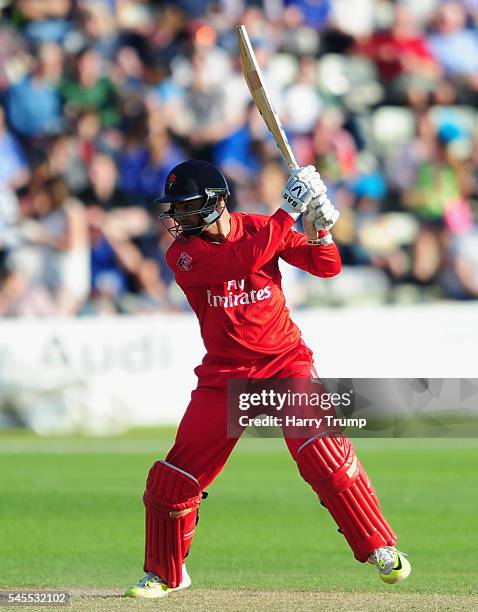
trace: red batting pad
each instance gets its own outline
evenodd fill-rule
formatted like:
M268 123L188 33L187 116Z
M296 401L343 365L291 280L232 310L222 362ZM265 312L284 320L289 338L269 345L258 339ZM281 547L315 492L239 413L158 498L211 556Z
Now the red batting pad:
M173 588L179 586L182 580L182 566L189 549L196 525L198 512L198 507L201 500L201 489L196 479L191 475L166 462L158 461L152 467L147 478L146 489L143 498L146 510L146 537L144 571L156 574L169 586Z
M310 484L332 516L352 549L357 560L365 562L373 550L382 546L393 546L397 539L395 534L383 516L374 490L365 472L359 463L350 440L341 434L336 437L325 437L317 438L303 445L299 450L297 457L297 464L302 477Z

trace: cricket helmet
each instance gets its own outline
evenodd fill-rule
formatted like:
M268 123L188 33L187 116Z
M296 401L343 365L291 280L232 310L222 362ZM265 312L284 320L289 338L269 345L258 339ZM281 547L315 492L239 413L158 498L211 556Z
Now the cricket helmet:
M160 213L159 219L164 222L168 220L174 221L172 227L166 227L175 238L181 238L197 236L220 217L224 209L219 203L222 198L227 201L230 192L226 179L218 168L209 162L198 160L189 160L174 167L168 175L163 196L154 201L159 205L168 205L168 209ZM175 208L175 204L187 202L197 200L197 206L186 212L180 212ZM202 224L191 227L184 223L190 215L200 215Z

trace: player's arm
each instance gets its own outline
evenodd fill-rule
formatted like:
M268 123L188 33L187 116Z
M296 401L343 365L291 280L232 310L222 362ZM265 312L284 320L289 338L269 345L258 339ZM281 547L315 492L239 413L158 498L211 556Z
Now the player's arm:
M322 277L331 277L337 275L341 270L341 262L340 255L331 235L330 230L339 217L339 213L328 199L325 185L322 182L322 190L319 196L311 200L303 217L305 235L292 231L287 234L278 252L279 256L289 263L315 276Z
M256 233L247 239L238 243L226 243L218 247L202 241L195 241L193 250L188 254L192 259L188 270L181 269L180 263L169 250L167 257L168 264L173 271L180 286L188 287L217 284L231 279L245 277L257 271L275 255L279 246L292 226L311 201L320 194L320 178L311 165L294 171L288 181L283 192L284 202L281 208L272 215L264 226ZM185 245L185 252L189 251Z
M334 276L340 273L341 269L341 259L337 247L333 241L330 233L321 233L321 242L311 244L305 235L291 230L286 236L280 249L278 255L288 263L305 271L315 276L325 278Z

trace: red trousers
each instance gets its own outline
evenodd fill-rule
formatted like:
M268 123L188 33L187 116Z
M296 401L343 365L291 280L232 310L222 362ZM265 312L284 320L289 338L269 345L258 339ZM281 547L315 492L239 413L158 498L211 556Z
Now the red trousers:
M146 508L146 548L144 569L157 574L171 587L179 586L182 578L182 565L194 533L201 493L221 471L237 441L227 436L227 380L233 378L283 379L309 379L316 376L311 351L301 342L286 354L242 364L230 360L205 357L202 364L195 369L199 381L178 429L174 445L164 461L156 462L150 470L144 499ZM354 453L353 446L345 436L315 436L305 438L286 437L285 441L303 479L310 484L337 524L359 561L365 562L373 550L382 546L395 544L396 536L384 518L370 480Z
M286 354L275 357L268 357L244 365L230 360L216 358L206 355L201 365L196 368L195 372L198 377L198 386L192 393L191 400L179 426L174 445L167 456L166 461L194 476L203 490L210 484L223 468L237 441L227 437L227 381L231 378L310 378L316 376L312 353L302 341ZM286 438L286 445L295 460L297 451L306 440L298 438Z

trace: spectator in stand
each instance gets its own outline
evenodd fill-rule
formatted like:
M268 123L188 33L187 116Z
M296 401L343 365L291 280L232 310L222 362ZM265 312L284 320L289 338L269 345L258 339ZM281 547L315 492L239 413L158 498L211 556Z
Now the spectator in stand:
M275 161L269 161L263 165L257 177L255 194L254 198L255 202L245 212L252 212L269 216L273 214L277 209L281 200L281 196L283 187L284 179L286 179L286 173L282 165Z
M118 34L115 21L114 11L114 7L112 3L92 0L92 1L83 2L81 13L80 12L82 30L89 46L99 53L103 58L111 60L116 50L118 42Z
M351 36L360 38L369 36L373 32L376 21L379 2L376 0L355 0L351 2L348 0L333 0L328 4L332 4L332 12L329 18L329 22L341 32ZM324 1L319 4L323 5ZM313 2L308 3L313 5Z
M460 2L467 11L467 15L471 25L476 28L478 21L478 0L459 0Z
M141 96L147 93L146 86L146 67L142 61L138 51L132 46L123 46L118 50L114 67L114 77L115 84L123 97L128 96L136 95Z
M415 128L416 134L405 143L395 148L387 162L387 177L390 188L399 194L398 198L401 198L401 194L409 191L412 187L415 181L418 169L425 159L429 159L436 145L436 128L432 120L429 112L419 112L415 118Z
M24 75L31 60L27 52L27 46L25 38L9 23L7 19L2 18L3 7L0 5L0 92L6 90L11 83L16 81Z
M305 23L315 29L320 30L324 29L326 26L331 13L333 9L334 0L288 0L285 4L296 6L300 10L303 15Z
M13 189L19 188L25 185L29 178L30 173L26 157L23 148L18 140L7 128L5 124L5 115L2 107L0 107L0 157L1 161L0 170L0 187L9 187Z
M305 23L304 18L304 14L298 6L292 4L284 8L281 15L280 46L281 51L289 54L294 57L317 55L319 50L319 35L316 29Z
M18 243L18 224L20 219L20 215L18 199L14 191L4 185L0 185L0 251L2 254L0 258L4 263L9 250L15 247Z
M400 4L406 7L410 12L413 18L413 19L420 31L426 31L428 25L431 21L439 5L442 0L421 0L418 2L415 0L398 0Z
M182 122L178 129L182 135L187 135L194 157L201 159L211 159L213 145L226 136L235 128L239 127L240 123L244 118L241 114L239 122L234 115L235 104L230 106L225 83L218 78L216 68L227 73L230 68L221 64L223 58L219 55L219 61L217 52L199 48L194 50L190 63L186 64L191 72L190 81L185 89L185 94L181 101Z
M170 3L167 3L160 7L158 17L155 24L154 30L149 37L150 50L155 59L155 63L163 69L170 66L173 60L179 56L183 51L184 35L188 21L188 16L181 8Z
M82 161L87 165L90 163L94 155L95 151L107 148L102 139L103 134L101 130L101 121L98 113L91 110L87 110L80 113L76 120L74 130L78 145L79 154Z
M418 164L414 185L404 196L404 204L413 211L422 224L416 239L414 249L413 275L417 282L428 284L436 281L443 262L448 232L459 234L468 231L472 223L471 211L467 196L469 187L465 163L454 156L451 144L462 135L460 129L452 124L444 124L437 130L427 156Z
M244 124L217 142L214 147L213 152L213 160L215 164L223 169L225 174L233 181L243 186L250 184L257 175L261 167L260 158L253 124L255 119L257 119L257 110L252 102L245 112L246 118Z
M445 254L445 261L440 278L440 283L447 297L454 299L464 300L469 299L478 299L478 225L475 223L467 232L455 235L449 234Z
M377 159L367 152L363 152L359 155L358 166L359 171L352 187L355 198L354 209L354 222L357 232L354 245L349 251L350 263L359 265L366 263L384 271L390 281L395 282L402 280L409 271L408 259L401 247L399 236L400 232L394 226L393 216L384 211L385 198L387 194L387 185L385 179L380 170Z
M48 161L51 172L62 176L71 192L76 194L86 187L87 179L87 172L86 165L81 156L78 139L73 134L63 133L50 141L48 145Z
M422 106L427 103L431 93L435 90L441 73L441 69L431 52L424 34L418 31L417 26L409 9L406 5L396 4L394 8L394 20L390 29L382 32L375 32L367 39L357 45L357 51L369 57L376 63L381 78L386 88L388 103L409 103L415 106Z
M108 155L101 153L96 153L90 162L88 173L89 183L86 189L79 194L79 197L86 206L96 206L106 211L131 205L131 201L118 189L118 173L116 165L113 159Z
M104 137L104 133L101 129L100 119L97 113L93 111L83 111L77 118L62 134L50 140L46 149L51 172L62 176L66 182L71 192L77 194L86 189L88 182L88 169L97 151L109 150Z
M48 177L46 167L39 166L34 173L30 189L27 194L29 211L24 205L23 211L25 216L20 227L23 244L12 253L11 265L18 278L15 300L15 310L18 314L29 315L72 315L77 313L88 296L89 288L89 250L85 212L82 206L78 201L71 198L65 183L60 177Z
M317 62L315 58L306 56L300 59L298 69L298 73L292 85L288 87L284 95L283 102L283 107L285 118L285 124L291 132L298 135L311 133L320 115L323 105L318 91L317 82Z
M446 1L439 8L433 22L433 30L428 39L430 48L446 75L459 90L459 102L475 101L478 90L478 34L475 30L467 29L466 24L466 11L460 3L455 1Z
M4 185L0 185L0 317L9 312L12 299L15 293L16 280L12 272L11 259L11 254L18 245L19 238L18 234L19 210L18 199L14 191Z
M104 235L108 237L120 237L124 241L132 241L144 239L151 231L151 217L143 208L134 206L134 201L127 197L118 189L118 172L117 167L112 157L103 153L95 153L89 167L89 186L78 196L87 208L100 209L106 214L101 217L98 213L92 212L94 220L96 214L109 229ZM141 274L141 264L138 265L139 274ZM147 278L152 278L151 272ZM133 247L129 247L130 252Z
M54 42L62 44L70 31L72 30L72 24L70 20L73 4L72 0L41 0L40 2L35 0L19 0L15 4L19 14L19 19L25 20L24 34L31 42Z
M17 292L18 279L12 268L11 254L18 245L19 238L18 231L18 225L20 216L18 199L15 193L3 184L0 188L0 316L11 314L11 307L15 299Z
M32 57L33 70L19 81L10 86L6 93L6 112L9 123L18 133L26 137L34 137L59 133L63 126L63 119L61 102L58 87L63 67L63 52L60 46L53 43L48 43L41 46L38 55L34 60Z
M115 251L114 244L108 239L105 218L105 212L96 206L88 208L89 235L91 247L91 299L85 313L111 314L119 311L119 301L127 293L127 271L122 261L120 254Z
M344 115L337 109L330 108L323 112L315 126L311 143L312 147L310 152L312 157L312 161L327 182L332 185L345 183L354 179L357 171L356 162L357 150L355 142L351 134L344 127Z
M437 130L427 156L418 164L414 185L405 195L405 204L412 209L418 217L427 222L432 223L445 221L452 225L455 213L463 207L467 208L467 204L462 200L466 187L466 165L454 156L450 145L464 135L461 129L453 123L444 123Z
M97 206L93 206L88 209L91 245L92 301L84 311L84 315L93 312L99 313L126 312L148 312L159 306L169 307L169 300L166 294L166 286L161 277L158 256L143 251L131 238L128 234L128 229L123 226Z
M119 155L118 161L120 176L120 189L134 202L140 203L149 208L153 205L153 199L162 193L167 175L170 169L185 159L183 152L171 137L166 126L164 126L159 110L149 118L150 126L147 135L147 145L143 145L143 139L136 134L132 135L126 146L126 151Z
M136 284L139 303L143 311L150 311L155 308L170 309L177 309L168 293L168 288L174 288L174 277L166 261L165 253L170 244L169 235L165 236L166 231L160 223L155 226L151 227L149 232L145 232L132 241L141 254L141 259L137 269Z
M96 111L100 117L102 128L107 129L117 126L120 120L120 112L117 93L111 81L105 74L105 67L101 56L96 50L87 47L75 58L73 74L63 80L60 90L64 103L66 114L72 119L76 119L82 111Z

